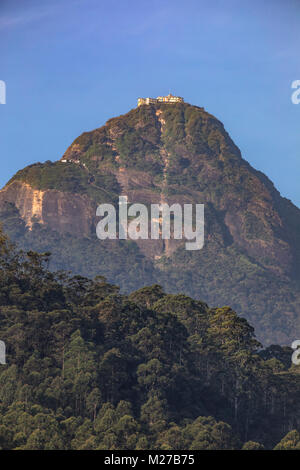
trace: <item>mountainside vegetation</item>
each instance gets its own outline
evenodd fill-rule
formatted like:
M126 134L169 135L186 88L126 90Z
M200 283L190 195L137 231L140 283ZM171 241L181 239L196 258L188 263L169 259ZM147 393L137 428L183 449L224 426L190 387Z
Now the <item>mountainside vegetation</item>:
M300 449L299 369L291 363L292 349L273 345L263 350L255 337L254 330L245 319L238 316L231 307L211 308L206 304L182 294L168 294L157 284L140 289L128 295L120 294L119 288L98 277L93 280L61 271L49 272L50 253L18 252L4 235L0 234L0 339L6 343L6 364L0 364L0 449L159 449L170 450L191 449Z
M139 107L122 116L111 119L102 127L80 135L67 150L60 161L34 164L18 172L0 192L0 220L6 233L21 249L52 253L50 267L53 271L64 269L91 279L97 275L105 276L109 282L119 285L124 295L149 284L159 284L170 293L182 293L214 305L229 305L253 324L259 339L265 345L276 343L287 345L300 336L300 210L280 195L268 178L247 163L219 120L201 108L184 103L171 105L159 104ZM203 203L205 207L205 244L201 251L188 252L180 240L171 240L167 248L159 239L156 244L148 241L99 241L96 237L96 207L101 202L117 203L119 194L126 194L130 203L136 202L146 204L165 202L172 203ZM68 224L76 216L76 222Z

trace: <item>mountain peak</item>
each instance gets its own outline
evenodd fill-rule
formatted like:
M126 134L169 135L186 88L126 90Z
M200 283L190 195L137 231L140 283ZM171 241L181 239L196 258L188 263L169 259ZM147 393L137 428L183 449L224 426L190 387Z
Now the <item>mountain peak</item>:
M230 305L251 320L263 341L286 341L293 329L298 327L299 287L294 288L300 277L300 210L281 196L266 176L253 168L245 160L220 121L202 108L181 101L172 103L156 101L135 108L123 115L108 120L104 126L82 134L69 146L60 161L32 165L18 172L0 193L0 207L3 223L9 225L11 237L20 242L20 237L12 227L11 218L18 217L18 224L25 223L23 244L32 247L54 252L53 261L55 267L71 269L85 275L103 274L126 290L159 281L170 292L184 291L190 295L216 305ZM180 240L170 240L168 244L158 240L144 240L110 243L100 242L95 235L97 204L104 202L116 203L120 194L126 195L130 203L137 202L148 205L156 202L205 204L205 244L203 249L193 255L186 253ZM66 243L76 244L76 263L66 249ZM288 311L283 321L278 312ZM15 207L15 212L7 208L7 202ZM290 299L286 307L286 292L290 292ZM101 256L96 263L95 254L99 252Z

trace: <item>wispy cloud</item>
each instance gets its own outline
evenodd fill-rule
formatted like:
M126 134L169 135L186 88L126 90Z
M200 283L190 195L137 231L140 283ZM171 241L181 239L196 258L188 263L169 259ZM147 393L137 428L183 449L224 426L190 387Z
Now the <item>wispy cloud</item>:
M53 3L43 7L29 10L21 10L15 13L8 15L0 17L0 31L12 28L29 24L40 20L47 17L57 14L57 12L65 7L69 7L73 8L86 2L93 1L91 0L72 0L71 2L68 0L53 0Z
M23 12L15 15L7 16L0 18L0 30L10 29L11 28L16 27L20 25L25 25L41 19L42 18L48 16L51 12L51 10L46 11L45 9L44 11L34 12Z

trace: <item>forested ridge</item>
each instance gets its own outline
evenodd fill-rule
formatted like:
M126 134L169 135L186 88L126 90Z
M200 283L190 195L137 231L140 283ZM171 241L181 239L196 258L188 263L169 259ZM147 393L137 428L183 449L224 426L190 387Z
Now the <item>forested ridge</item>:
M102 276L92 280L62 272L50 272L48 268L50 253L18 252L5 236L1 234L0 249L0 339L6 343L6 364L0 364L0 449L7 449L217 449L300 448L299 369L291 363L291 349L274 345L263 350L255 337L253 328L229 307L214 308L181 294L166 294L159 285L145 287L128 295L121 295L118 287L108 284Z

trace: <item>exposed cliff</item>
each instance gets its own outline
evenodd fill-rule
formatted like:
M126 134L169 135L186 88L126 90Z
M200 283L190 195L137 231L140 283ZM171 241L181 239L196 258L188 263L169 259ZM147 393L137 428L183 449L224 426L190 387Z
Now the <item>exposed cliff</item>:
M86 195L67 193L61 191L48 189L44 191L32 188L29 184L21 181L13 181L5 190L0 192L0 205L4 206L5 201L14 204L18 211L28 230L32 230L34 223L42 224L63 234L68 233L78 237L87 237L91 236L92 226L95 219L95 205Z

